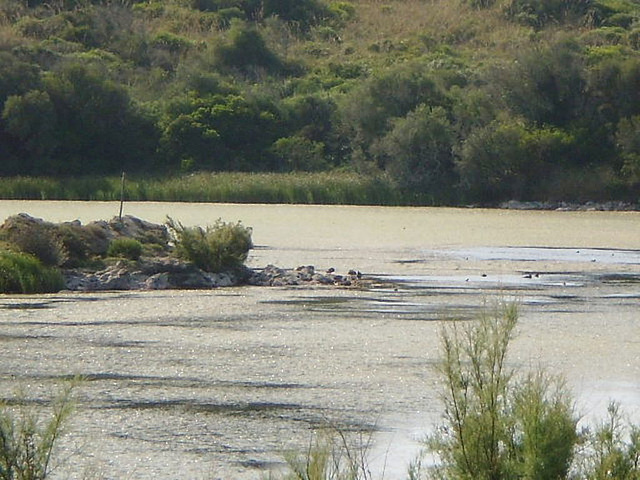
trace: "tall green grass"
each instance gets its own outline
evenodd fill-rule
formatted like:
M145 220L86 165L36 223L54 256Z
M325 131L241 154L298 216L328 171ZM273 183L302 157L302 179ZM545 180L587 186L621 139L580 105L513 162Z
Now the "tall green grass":
M28 177L19 176L17 177L0 177L0 199L33 200L119 200L120 190L120 177L94 178L90 177L74 178L62 178Z
M198 173L181 176L148 178L136 177L127 178L125 186L125 199L131 201L204 202L223 203L261 203L316 204L391 205L414 203L416 197L406 198L387 177L363 175L349 172L319 172L315 173ZM115 201L120 199L120 177L96 178L73 178L59 179L28 177L0 178L0 199L51 200L82 200Z

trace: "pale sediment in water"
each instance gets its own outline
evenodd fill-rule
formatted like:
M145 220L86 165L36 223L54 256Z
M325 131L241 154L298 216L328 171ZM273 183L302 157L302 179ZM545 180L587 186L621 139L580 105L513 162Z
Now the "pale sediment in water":
M418 450L418 439L440 419L439 382L433 366L438 360L438 333L443 320L473 317L479 309L499 299L519 301L522 315L509 363L515 367L542 367L565 375L576 396L578 411L588 420L603 414L609 399L619 399L630 418L640 421L640 357L638 303L640 214L627 212L532 212L447 209L403 209L271 206L134 204L127 206L135 216L161 222L167 214L187 224L211 224L219 217L253 227L256 244L248 265L258 268L270 263L289 268L311 263L318 269L357 270L394 281L386 287L354 290L318 287L235 287L206 291L173 291L7 296L0 298L0 387L4 398L20 383L33 401L43 400L58 380L79 373L88 378L78 391L78 408L65 443L80 452L59 470L59 478L80 478L87 468L105 472L105 478L261 478L263 469L282 462L282 450L307 448L312 429L328 421L346 430L357 428L374 429L374 465L386 464L387 478L405 478L406 464ZM112 218L114 205L63 204L64 211L55 210L55 205L30 203L9 207L55 221L78 219Z

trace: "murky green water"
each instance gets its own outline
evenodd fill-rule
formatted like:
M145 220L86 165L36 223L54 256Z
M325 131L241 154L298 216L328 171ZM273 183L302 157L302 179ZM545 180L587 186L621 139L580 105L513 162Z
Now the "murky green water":
M432 368L438 357L438 328L448 318L470 317L485 304L500 299L517 300L522 306L522 318L510 361L523 367L540 366L565 374L578 399L578 410L589 419L601 414L610 398L616 398L640 422L640 213L530 212L451 209L183 204L125 204L125 213L160 223L169 215L185 224L210 224L220 217L253 227L256 246L248 263L256 268L272 263L286 268L306 264L343 271L353 268L397 284L364 291L323 288L235 288L206 291L0 296L0 390L6 398L20 384L29 400L42 400L60 379L81 373L87 379L78 391L78 409L65 444L78 452L57 470L58 478L82 478L87 471L95 478L194 478L255 479L280 460L282 450L307 447L313 427L325 423L376 430L373 464L387 464L385 478L400 478L417 448L417 440L440 418L438 379ZM0 202L1 216L24 212L52 221L109 219L119 213L116 203L50 202Z

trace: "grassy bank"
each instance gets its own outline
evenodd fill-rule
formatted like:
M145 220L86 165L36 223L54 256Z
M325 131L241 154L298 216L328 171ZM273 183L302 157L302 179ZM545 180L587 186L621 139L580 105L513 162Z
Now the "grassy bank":
M320 172L316 173L199 173L174 177L161 178L127 177L125 184L125 199L131 201L217 202L244 203L346 204L369 205L430 204L429 198L420 198L413 194L403 194L387 177L366 175L344 172ZM120 199L121 177L77 177L61 179L38 177L26 177L0 178L0 199L51 200L83 200L112 201Z

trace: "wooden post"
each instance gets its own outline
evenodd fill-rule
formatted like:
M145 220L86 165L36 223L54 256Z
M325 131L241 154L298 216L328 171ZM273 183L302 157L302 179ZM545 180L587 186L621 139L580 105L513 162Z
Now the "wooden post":
M122 172L121 183L120 202L119 219L120 223L122 220L123 206L124 200L125 180L125 173L124 171Z

